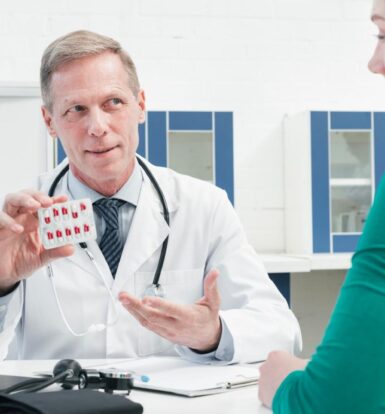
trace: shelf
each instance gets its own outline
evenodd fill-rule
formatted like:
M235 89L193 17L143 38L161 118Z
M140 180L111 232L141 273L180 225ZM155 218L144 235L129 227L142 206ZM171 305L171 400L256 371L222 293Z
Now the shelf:
M355 186L371 186L372 182L370 178L334 178L330 179L330 185L333 187Z
M315 270L348 270L351 266L351 260L353 253L336 253L332 254L319 254L303 255L297 256L306 259L310 261L310 271Z
M287 254L281 253L283 254L264 254L258 255L264 264L268 273L303 273L319 270L345 270L350 269L352 253L326 254L317 254L301 255Z
M262 261L268 273L281 273L304 272L309 272L310 270L309 260L306 258L299 257L283 254L260 254L259 257Z

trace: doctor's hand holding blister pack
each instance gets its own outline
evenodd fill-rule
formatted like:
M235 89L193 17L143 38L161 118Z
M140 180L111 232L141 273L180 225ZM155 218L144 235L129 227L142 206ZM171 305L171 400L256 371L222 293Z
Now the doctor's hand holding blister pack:
M41 192L32 190L26 190L17 193L13 193L6 196L3 207L3 211L0 211L0 250L2 257L0 264L0 295L5 295L14 288L19 281L29 276L36 270L45 265L52 260L63 257L70 256L74 251L73 245L66 245L56 248L47 250L43 247L42 241L39 235L39 223L37 215L38 209L51 207L54 203L65 202L69 198L65 195L50 197Z

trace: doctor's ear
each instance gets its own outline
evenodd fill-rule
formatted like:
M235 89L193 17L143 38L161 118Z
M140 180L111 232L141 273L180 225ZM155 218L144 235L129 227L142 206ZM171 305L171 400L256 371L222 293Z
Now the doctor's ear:
M41 110L44 122L47 128L49 133L52 138L56 138L57 136L57 134L53 126L53 118L51 113L48 109L47 107L43 106L42 105Z
M144 123L145 121L145 113L146 109L145 100L145 93L143 89L141 89L138 94L138 96L137 100L141 111L139 119L139 123Z

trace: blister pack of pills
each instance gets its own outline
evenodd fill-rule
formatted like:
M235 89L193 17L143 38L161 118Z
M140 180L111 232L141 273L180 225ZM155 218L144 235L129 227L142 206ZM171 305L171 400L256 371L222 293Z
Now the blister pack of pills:
M38 210L39 227L40 235L43 244L46 249L50 249L69 244L74 244L96 239L97 236L93 212L92 203L90 199L82 199L80 200L72 200L67 202L55 204L47 208L42 208Z

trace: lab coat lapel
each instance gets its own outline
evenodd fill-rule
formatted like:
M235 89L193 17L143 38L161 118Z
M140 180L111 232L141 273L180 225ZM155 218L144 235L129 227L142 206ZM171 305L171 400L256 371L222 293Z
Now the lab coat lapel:
M145 261L149 259L160 246L168 235L170 230L164 218L160 200L150 181L145 177L131 227L123 250L121 259L115 280L119 282L119 278L123 282L125 275L132 275Z

